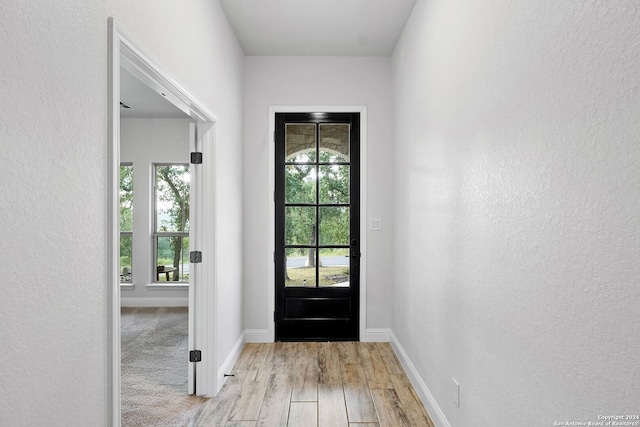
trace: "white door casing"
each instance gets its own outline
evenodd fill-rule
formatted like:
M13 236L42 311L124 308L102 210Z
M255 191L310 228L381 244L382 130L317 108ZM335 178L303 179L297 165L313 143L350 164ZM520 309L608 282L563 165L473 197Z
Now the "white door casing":
M362 254L360 261L360 311L359 336L361 341L376 341L367 330L366 318L367 314L366 285L367 256L366 252L367 236L366 224L367 210L367 114L367 106L296 106L269 106L269 135L275 135L275 114L287 112L306 112L310 113L351 112L360 113L360 245ZM269 248L275 248L275 206L272 199L275 189L275 145L270 142L269 147L269 216L268 220L269 228ZM268 289L267 313L273 313L275 309L275 269L272 253L268 253L269 270L267 283ZM275 338L275 323L269 321L267 330L262 333L258 333L251 337L251 341L258 342L273 342Z
M119 225L120 105L120 68L124 68L193 119L196 124L190 128L190 147L203 153L203 165L192 165L190 233L190 249L203 251L203 263L190 264L189 305L189 350L197 349L202 351L202 361L197 363L197 379L194 383L196 368L185 355L185 361L189 366L189 392L212 397L218 389L217 378L215 374L215 335L206 332L215 330L215 306L212 302L216 284L214 271L215 255L215 195L212 184L215 177L214 139L216 118L204 108L170 76L164 72L144 49L110 17L108 23L108 80L109 84L108 127L109 155L108 167L107 278L109 402L106 417L109 425L120 427L120 361L121 357L120 338ZM205 217L211 219L205 223L201 219ZM204 186L212 190L203 191Z

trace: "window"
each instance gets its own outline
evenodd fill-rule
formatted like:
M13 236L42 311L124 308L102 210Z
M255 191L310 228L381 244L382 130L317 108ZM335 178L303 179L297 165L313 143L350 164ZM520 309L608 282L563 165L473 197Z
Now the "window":
M119 266L121 283L132 283L132 271L131 267L132 253L133 227L133 165L130 163L122 163L120 166L120 186L119 217L120 241L120 262Z
M155 164L154 171L155 214L153 239L154 249L154 269L156 282L189 282L189 209L190 169L188 164Z

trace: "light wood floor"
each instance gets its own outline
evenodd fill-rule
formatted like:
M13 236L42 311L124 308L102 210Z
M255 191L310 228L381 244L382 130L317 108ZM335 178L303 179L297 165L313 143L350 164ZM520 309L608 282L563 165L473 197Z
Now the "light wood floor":
M218 396L209 400L200 415L194 422L193 426L258 427L391 427L400 426L433 427L432 422L388 343L329 342L246 344L234 368Z

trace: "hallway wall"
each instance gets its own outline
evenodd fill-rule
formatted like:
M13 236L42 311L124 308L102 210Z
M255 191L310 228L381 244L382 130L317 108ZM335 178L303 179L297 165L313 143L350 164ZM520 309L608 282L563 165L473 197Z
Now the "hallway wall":
M392 196L391 166L392 162L391 125L391 77L390 58L364 57L247 57L245 85L245 176L244 201L246 208L244 213L245 281L244 303L246 328L264 333L273 318L266 304L273 289L269 285L269 264L273 262L273 248L269 248L269 206L273 201L269 186L269 146L272 142L269 132L269 106L366 106L368 114L368 133L366 166L367 170L367 208L369 217L383 218L383 231L367 232L367 247L361 250L367 254L367 328L388 328L391 320L389 306L392 290L390 265L391 261L392 206L388 203Z
M48 2L36 0L9 0L0 2L0 93L4 102L0 103L0 226L6 239L0 247L3 270L0 280L4 295L0 300L0 373L0 426L106 426L108 418L108 359L107 262L107 77L107 19L110 15L155 58L161 67L218 118L216 156L225 159L219 173L217 196L224 201L217 218L220 241L224 244L225 256L221 271L224 324L218 332L219 351L226 356L242 333L241 285L242 281L241 249L242 185L242 150L243 54L217 1L199 0L184 2L157 0L91 2L75 0Z
M459 427L512 425L549 426L555 421L598 421L598 415L637 414L640 379L640 263L640 74L640 9L634 0L610 2L475 2L419 0L393 56L395 187L394 287L393 330L449 425ZM461 384L460 407L454 406L452 377Z

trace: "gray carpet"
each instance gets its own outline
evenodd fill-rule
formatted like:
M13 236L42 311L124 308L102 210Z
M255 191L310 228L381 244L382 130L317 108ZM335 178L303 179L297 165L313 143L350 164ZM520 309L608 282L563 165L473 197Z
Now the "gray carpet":
M192 418L197 414L206 399L194 396L187 395L188 320L187 308L174 307L164 308L121 308L122 374L121 402L122 406L122 425L126 427L141 426L166 427L187 426Z

